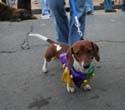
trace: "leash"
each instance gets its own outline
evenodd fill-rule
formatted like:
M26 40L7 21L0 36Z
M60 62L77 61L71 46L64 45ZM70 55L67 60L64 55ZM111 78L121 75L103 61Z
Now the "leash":
M83 35L80 28L80 24L78 19L78 15L76 9L75 3L74 0L70 0L71 2L73 13L74 18L75 22L75 26L77 27L77 31L81 38L82 38Z

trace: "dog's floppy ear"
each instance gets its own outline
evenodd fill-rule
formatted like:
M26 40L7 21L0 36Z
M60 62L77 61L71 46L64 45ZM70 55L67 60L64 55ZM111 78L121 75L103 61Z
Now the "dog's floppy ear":
M99 49L98 45L92 42L92 44L91 42L94 52L95 53L93 53L96 60L96 61L100 61L99 50Z
M73 52L73 48L71 46L67 51L67 61L70 67L74 66L73 65L73 56L72 58Z

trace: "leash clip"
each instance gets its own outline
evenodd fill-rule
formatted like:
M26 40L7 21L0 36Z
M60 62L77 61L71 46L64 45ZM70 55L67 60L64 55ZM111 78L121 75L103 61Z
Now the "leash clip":
M79 34L81 38L83 35L80 29L80 27L77 27L78 30L77 31Z
M81 38L83 35L80 28L80 24L77 16L75 16L75 22L76 20L75 26L77 27L77 31Z

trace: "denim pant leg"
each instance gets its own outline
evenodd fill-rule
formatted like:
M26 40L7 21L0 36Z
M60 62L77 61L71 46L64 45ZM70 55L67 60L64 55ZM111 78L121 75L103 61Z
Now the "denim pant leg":
M112 0L104 0L104 9L107 10L112 10Z
M41 4L42 8L41 7L42 11L41 9L42 12L42 15L49 15L49 11L48 7L47 0L41 0Z
M56 27L57 41L59 42L63 42L68 44L68 39L69 29L68 25L69 26L68 18L67 17L64 6L64 0L48 0L49 7L51 11L54 22L54 24Z
M85 28L85 23L86 19L85 21L86 15L86 10L85 6L86 0L73 0L75 1L76 9L78 14L78 18L80 23L80 28L82 32L83 36L82 37L84 36ZM68 41L69 45L71 45L75 42L79 40L80 40L81 37L77 31L77 28L75 24L74 23L74 18L72 8L71 9L71 13L70 17L71 15L70 22L70 26L69 39L69 43ZM70 7L72 7L71 3L70 2Z
M90 11L94 12L94 7L93 0L86 0L86 5L85 3L86 9L86 11Z
M6 4L9 5L11 5L15 4L15 0L6 0Z

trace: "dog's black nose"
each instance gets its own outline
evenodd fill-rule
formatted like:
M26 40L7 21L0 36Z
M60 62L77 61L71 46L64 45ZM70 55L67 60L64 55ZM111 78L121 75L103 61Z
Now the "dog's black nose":
M90 64L88 63L86 63L82 66L86 69L88 69L90 66Z

